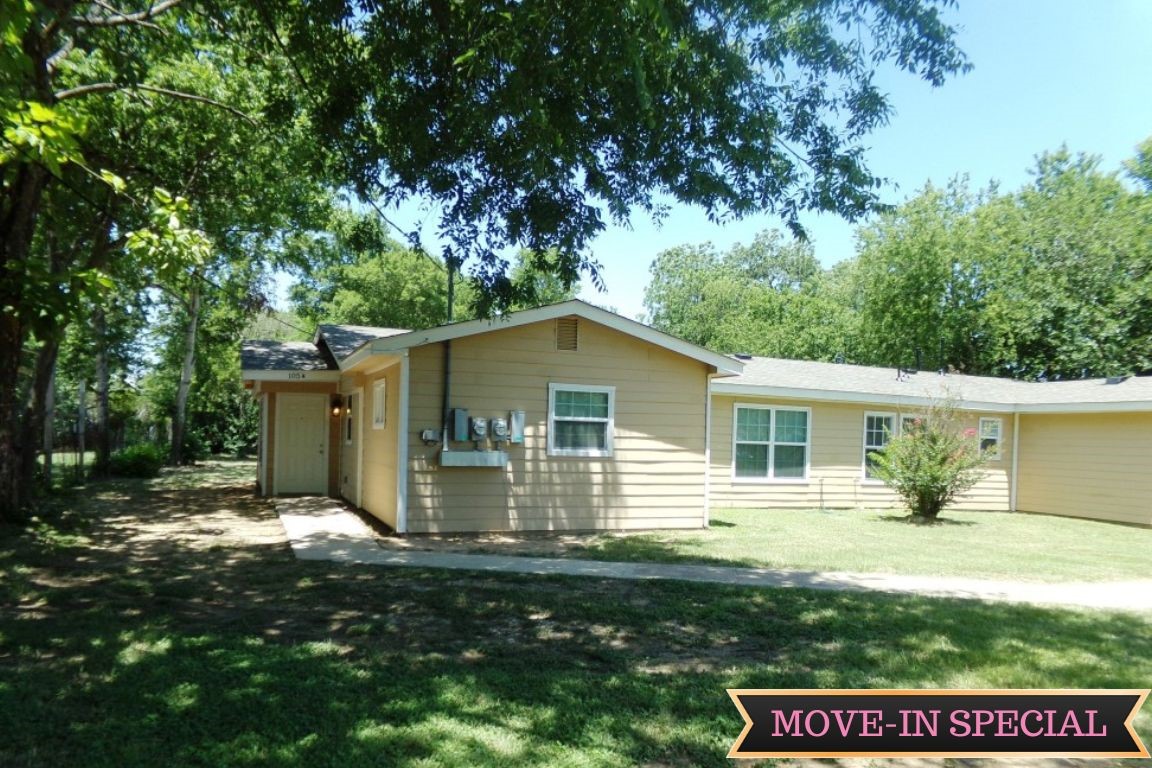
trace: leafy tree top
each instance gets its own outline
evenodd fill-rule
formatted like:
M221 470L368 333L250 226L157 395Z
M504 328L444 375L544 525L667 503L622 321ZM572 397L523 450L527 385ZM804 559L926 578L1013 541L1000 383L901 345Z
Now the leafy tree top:
M634 209L659 216L666 197L702 206L715 221L765 211L779 213L797 233L801 211L829 211L854 219L876 208L879 182L863 163L861 139L890 116L888 97L873 84L873 69L886 60L937 85L968 66L939 10L950 0L801 0L785 3L770 0L673 2L612 0L513 2L302 2L261 0L254 21L295 58L301 82L312 92L319 133L336 149L360 194L392 203L415 195L431 201L438 213L448 263L470 261L485 293L506 304L512 297L502 253L519 246L541 253L555 249L559 274L597 273L585 247L610 221L625 222ZM281 83L286 95L302 83Z

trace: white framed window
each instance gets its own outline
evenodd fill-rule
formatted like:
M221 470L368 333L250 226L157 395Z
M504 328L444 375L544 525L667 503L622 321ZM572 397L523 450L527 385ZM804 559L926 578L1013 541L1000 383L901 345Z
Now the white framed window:
M880 481L874 474L875 462L875 454L882 453L888 442L895 434L897 419L896 413L884 412L865 412L864 423L863 448L863 478L867 481Z
M737 481L760 481L801 482L807 480L810 454L811 412L809 408L786 407L743 404L734 405L733 453L732 476Z
M344 445L352 445L354 437L354 413L356 409L356 394L350 394L345 397L344 424Z
M549 383L548 425L548 455L559 456L608 457L613 455L615 387Z
M372 393L373 417L372 425L373 429L384 429L386 425L386 401L387 379L380 379L373 383Z
M978 434L980 450L989 461L1000 461L1002 457L1001 443L1003 423L1002 419L997 417L980 417L978 425Z

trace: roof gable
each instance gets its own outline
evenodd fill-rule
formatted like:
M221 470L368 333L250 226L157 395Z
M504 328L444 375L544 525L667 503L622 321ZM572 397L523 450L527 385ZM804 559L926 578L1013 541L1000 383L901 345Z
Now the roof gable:
M348 368L373 355L393 353L414 347L501 330L568 316L578 316L715 367L718 371L730 374L739 373L743 368L742 362L677 338L637 322L579 300L573 300L527 310L518 311L494 318L467 321L439 326L429 329L397 334L364 343L356 352L340 360L341 368Z

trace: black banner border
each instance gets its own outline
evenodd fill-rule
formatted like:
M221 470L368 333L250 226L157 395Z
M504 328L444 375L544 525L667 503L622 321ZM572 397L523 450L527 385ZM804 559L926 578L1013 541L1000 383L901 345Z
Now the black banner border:
M1150 752L1134 729L1133 722L1152 689L756 689L728 688L727 692L744 720L744 727L727 754L727 758L839 758L873 757L880 758L952 757L975 758L1041 757L1068 757L1068 752L974 751L915 752L856 751L744 752L739 749L754 725L739 697L744 695L785 697L806 695L815 696L825 695L858 696L862 697L899 695L912 696L942 696L975 695L1009 696L1020 695L1070 695L1089 696L1112 695L1135 695L1139 697L1123 723L1139 752L1110 752L1076 753L1076 758L1149 758Z

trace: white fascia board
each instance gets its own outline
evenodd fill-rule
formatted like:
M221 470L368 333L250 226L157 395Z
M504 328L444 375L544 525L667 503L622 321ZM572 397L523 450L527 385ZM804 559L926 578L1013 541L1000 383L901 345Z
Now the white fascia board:
M361 348L345 359L341 367L346 369L352 367L368 355L394 352L414 347L574 315L605 326L715 367L718 371L735 374L742 372L744 364L739 361L703 348L651 328L641 323L628 319L578 300L570 301L512 313L502 317L469 321L378 339Z
M281 381L304 382L334 382L340 380L340 371L330 370L241 370L242 380L257 381Z
M1152 411L1152 401L1119 401L1117 402L1045 403L1021 404L1015 407L1016 412L1027 414L1096 413L1145 412Z
M842 402L899 406L930 406L938 402L935 398L913 395L889 395L844 391L781 387L718 382L714 382L711 388L712 394L725 394L751 397L780 398L824 402ZM982 411L998 413L1012 413L1015 405L1011 404L978 401L962 400L956 404L959 409L967 411Z

